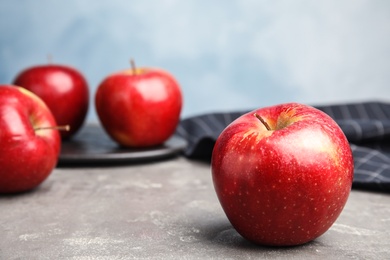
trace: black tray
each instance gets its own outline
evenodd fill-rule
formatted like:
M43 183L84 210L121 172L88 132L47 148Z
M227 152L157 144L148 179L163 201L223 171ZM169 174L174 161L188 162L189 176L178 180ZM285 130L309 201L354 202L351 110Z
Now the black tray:
M154 161L174 156L182 152L187 145L187 142L179 136L173 136L163 144L155 147L147 148L125 148L120 146L111 139L104 131L102 127L96 124L87 124L74 136L69 140L63 141L59 158L58 166L77 165L92 165L133 163Z

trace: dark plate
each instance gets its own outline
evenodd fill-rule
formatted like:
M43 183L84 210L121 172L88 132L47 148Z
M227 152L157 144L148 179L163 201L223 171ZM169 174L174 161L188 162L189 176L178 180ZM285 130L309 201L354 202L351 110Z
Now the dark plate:
M175 156L181 152L187 146L187 142L179 136L173 136L163 144L155 147L147 148L125 148L120 146L109 138L109 137L99 125L87 124L74 136L70 140L64 141L62 143L61 153L59 159L59 166L74 165L90 165L134 163L157 160Z

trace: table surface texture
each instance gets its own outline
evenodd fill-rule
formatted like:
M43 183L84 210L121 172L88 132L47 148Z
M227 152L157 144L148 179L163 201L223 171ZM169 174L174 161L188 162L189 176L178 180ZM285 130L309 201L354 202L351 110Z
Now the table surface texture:
M238 234L228 221L216 197L211 177L210 165L204 162L194 161L179 156L170 159L149 163L125 165L110 167L68 167L56 168L44 183L31 192L15 195L0 196L0 259L390 259L390 194L353 190L342 213L336 222L325 234L313 241L301 246L282 248L257 246L247 241Z

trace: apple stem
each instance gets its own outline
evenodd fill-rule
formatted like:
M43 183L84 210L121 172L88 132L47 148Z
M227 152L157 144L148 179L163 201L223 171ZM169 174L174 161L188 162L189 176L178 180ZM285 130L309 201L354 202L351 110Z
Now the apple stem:
M130 59L130 64L134 75L138 74L137 73L136 66L134 59Z
M256 113L253 115L258 119L259 119L260 122L265 126L268 131L272 130L271 129L267 122L259 115Z
M68 131L70 130L70 126L69 125L65 125L63 126L52 126L42 127L38 127L34 128L34 131L45 130L55 130L64 131Z

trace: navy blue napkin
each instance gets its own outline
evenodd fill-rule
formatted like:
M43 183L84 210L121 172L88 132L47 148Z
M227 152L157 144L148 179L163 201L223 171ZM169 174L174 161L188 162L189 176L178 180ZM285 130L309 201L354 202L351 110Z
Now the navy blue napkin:
M390 104L379 102L366 102L362 103L340 104L324 106L314 106L329 115L337 122L347 137L350 143L354 158L355 169L354 174L353 188L373 190L390 192ZM216 140L225 127L248 110L223 113L210 113L192 117L182 120L177 129L177 134L187 140L189 145L183 153L188 158L205 160L210 161L212 150Z

